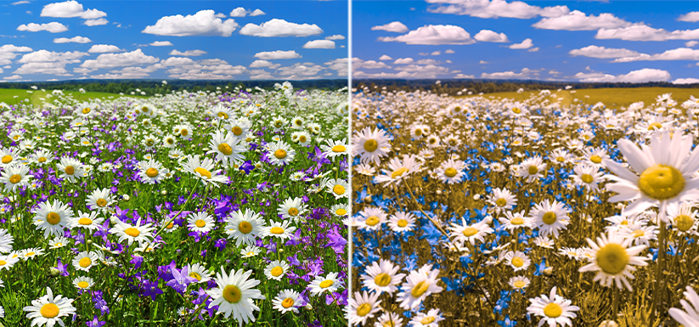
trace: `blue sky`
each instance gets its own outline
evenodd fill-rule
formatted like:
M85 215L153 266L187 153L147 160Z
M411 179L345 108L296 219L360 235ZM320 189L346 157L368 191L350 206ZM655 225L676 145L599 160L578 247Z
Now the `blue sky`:
M347 77L348 23L347 1L69 1L29 1L13 0L0 2L0 81L45 81L49 80L134 78L153 79L272 79L295 80L319 78L337 79Z
M598 82L632 82L665 81L676 83L699 83L699 1L522 1L488 0L430 0L426 1L353 1L353 78L443 78L523 79Z

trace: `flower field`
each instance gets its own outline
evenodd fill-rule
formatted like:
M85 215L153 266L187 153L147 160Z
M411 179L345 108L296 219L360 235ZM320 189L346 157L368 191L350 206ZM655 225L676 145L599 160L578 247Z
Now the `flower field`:
M637 102L618 110L606 109L603 103L590 105L576 99L563 107L548 90L514 100L474 97L457 99L424 92L371 92L364 88L353 97L353 132L352 293L349 319L353 325L404 326L698 326L698 283L697 210L699 206L699 152L696 148L698 99L678 103L667 93L650 102Z
M2 194L0 229L0 322L5 326L226 326L256 324L268 326L346 326L343 309L347 303L347 233L343 220L349 217L347 89L332 92L296 90L288 81L272 90L226 89L215 92L177 92L152 97L81 101L57 91L45 106L4 105L0 117L5 135L0 140Z

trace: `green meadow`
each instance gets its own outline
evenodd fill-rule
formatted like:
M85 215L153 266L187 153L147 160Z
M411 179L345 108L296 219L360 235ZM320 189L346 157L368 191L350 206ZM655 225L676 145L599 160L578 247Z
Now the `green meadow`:
M645 87L641 88L613 88L587 89L552 91L556 96L551 98L551 102L557 102L562 106L570 105L576 99L588 104L604 103L609 108L618 109L622 107L626 107L635 102L643 101L646 105L655 103L657 96L667 93L671 93L674 100L679 104L687 100L692 96L699 97L699 89L689 88L646 87ZM485 98L502 99L507 98L517 100L523 100L528 98L533 94L538 94L540 91L526 91L520 94L516 92L504 92L484 94ZM473 97L477 95L463 96L466 97Z
M51 98L46 96L52 93L50 89L45 92L40 90L8 89L0 89L0 103L3 102L12 105L17 104L29 98L29 102L35 105L40 105L45 102L50 102ZM83 101L97 98L106 99L111 97L115 99L123 96L120 96L122 95L103 92L91 92L81 93L77 91L64 91L64 95L71 95L76 99ZM145 96L125 95L124 96L146 98Z

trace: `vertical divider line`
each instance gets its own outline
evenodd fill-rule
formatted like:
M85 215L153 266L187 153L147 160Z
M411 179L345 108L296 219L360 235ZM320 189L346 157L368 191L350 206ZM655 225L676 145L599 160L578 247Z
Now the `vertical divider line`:
M349 216L347 220L349 222L347 235L348 239L347 245L348 257L348 263L347 261L348 271L347 279L348 301L352 298L352 257L353 251L351 218L353 214L353 208L352 167L353 158L351 141L352 137L352 68L352 50L353 46L352 19L352 0L348 0L348 63L347 61L348 69L348 113L348 137L347 141L348 149L348 175L349 191L348 202ZM352 327L348 319L348 321L348 327Z

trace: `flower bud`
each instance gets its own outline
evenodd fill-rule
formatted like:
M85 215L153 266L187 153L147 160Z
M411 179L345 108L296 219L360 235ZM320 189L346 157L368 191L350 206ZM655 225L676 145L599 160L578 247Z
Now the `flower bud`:
M60 271L56 268L55 267L51 267L50 270L50 276L53 277L58 277L60 275Z
M126 202L128 202L130 200L130 196L126 194L125 193L122 197L122 200Z
M553 274L553 268L551 267L547 267L549 268L544 269L543 274L548 277L551 277Z

